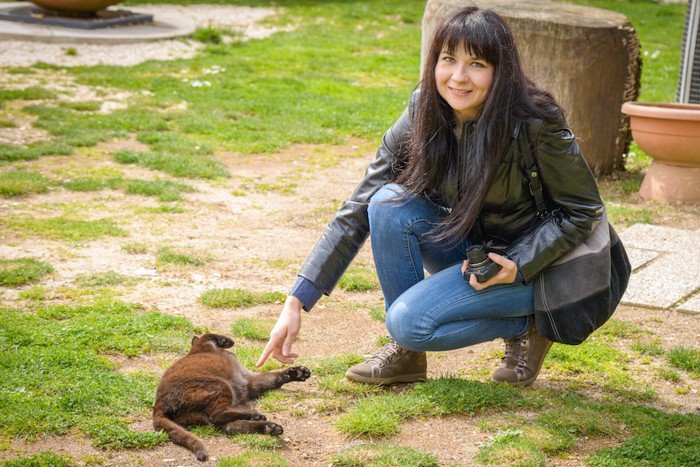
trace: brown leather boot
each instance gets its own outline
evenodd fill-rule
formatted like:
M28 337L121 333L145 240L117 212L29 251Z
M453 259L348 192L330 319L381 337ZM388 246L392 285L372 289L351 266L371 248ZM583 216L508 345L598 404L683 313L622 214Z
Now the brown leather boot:
M497 382L505 382L512 386L527 386L531 384L536 380L542 365L543 361L551 346L552 342L538 334L535 324L534 319L530 318L529 325L524 335L511 340L505 340L506 346L505 355L502 359L502 366L494 372L492 379Z
M383 385L414 382L426 379L427 361L425 352L411 351L398 346L395 342L387 344L364 362L353 366L346 371L346 377L350 380L358 382Z

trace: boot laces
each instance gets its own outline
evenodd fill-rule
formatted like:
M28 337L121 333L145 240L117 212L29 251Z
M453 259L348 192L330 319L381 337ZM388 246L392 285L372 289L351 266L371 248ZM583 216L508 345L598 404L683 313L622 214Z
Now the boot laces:
M504 357L502 358L503 366L507 368L511 368L516 370L522 370L526 367L527 363L528 340L527 335L520 338L509 340L505 340L506 346Z
M373 363L378 365L381 367L385 366L393 361L397 357L403 353L403 349L394 342L390 342L380 349L377 352L367 359L367 363Z

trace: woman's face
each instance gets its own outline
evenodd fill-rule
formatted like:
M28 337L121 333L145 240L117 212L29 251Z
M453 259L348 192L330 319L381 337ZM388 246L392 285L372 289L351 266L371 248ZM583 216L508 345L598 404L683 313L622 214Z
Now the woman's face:
M445 49L440 53L435 69L435 80L438 93L444 98L454 111L457 121L462 123L468 120L475 120L479 116L489 92L494 77L494 67L489 63L470 54L464 46L459 46L451 54Z

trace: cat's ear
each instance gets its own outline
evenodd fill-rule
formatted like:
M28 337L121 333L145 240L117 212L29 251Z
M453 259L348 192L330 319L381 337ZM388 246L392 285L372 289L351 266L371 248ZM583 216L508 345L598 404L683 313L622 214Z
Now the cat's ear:
M192 339L191 344L193 346L198 342L200 338L199 337L195 335Z

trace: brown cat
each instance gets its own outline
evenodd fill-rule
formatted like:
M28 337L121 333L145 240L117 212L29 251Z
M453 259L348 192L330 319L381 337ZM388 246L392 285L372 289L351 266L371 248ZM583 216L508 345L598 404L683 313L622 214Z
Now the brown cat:
M278 388L291 381L304 381L312 374L308 368L300 366L264 373L255 373L242 366L233 353L225 350L235 344L229 337L213 334L205 334L200 337L193 337L190 353L176 362L163 374L158 387L153 412L153 423L156 430L164 430L173 442L192 451L199 461L207 461L208 453L202 441L183 427L194 425L213 424L227 433L257 433L279 435L284 431L281 425L266 420L265 416L252 410L248 404L267 390Z

